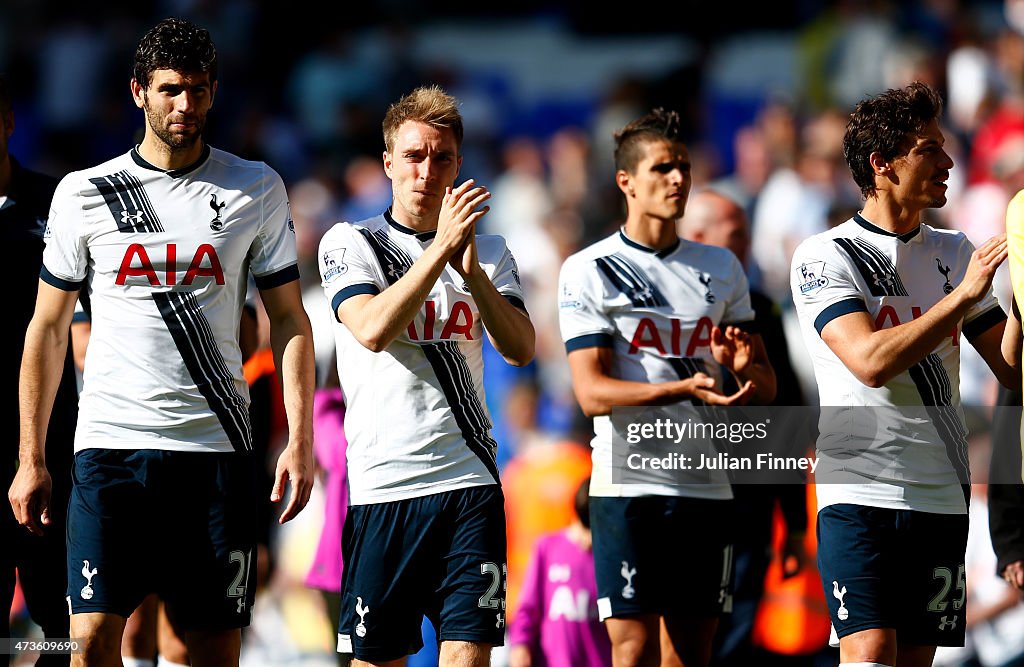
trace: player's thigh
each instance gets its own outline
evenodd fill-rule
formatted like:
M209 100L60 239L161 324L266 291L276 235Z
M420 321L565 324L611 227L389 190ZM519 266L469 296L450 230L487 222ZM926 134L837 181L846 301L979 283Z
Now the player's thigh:
M392 661L417 652L422 646L421 624L432 592L438 584L442 572L431 568L436 548L433 539L440 511L434 496L349 507L343 534L344 567L338 626L338 651L372 663Z
M140 603L159 574L154 566L152 529L160 520L153 513L150 488L153 469L160 452L101 449L87 449L76 454L71 496L68 508L66 572L68 609L72 614L111 613L127 618Z
M731 501L649 496L637 498L613 498L591 497L590 510L600 619L648 614L696 617L716 617L729 602L732 557L733 508Z
M897 535L898 510L850 504L836 504L820 509L817 519L818 551L818 566L834 630L839 639L865 630L896 628L900 619L897 599L903 593L895 563L901 557Z
M901 514L899 532L902 544L899 564L901 593L898 597L901 622L897 627L901 653L903 645L940 646L962 646L964 642L967 611L965 556L968 531L968 514L942 514L908 511Z
M254 457L247 453L212 453L168 452L166 480L178 480L178 484L164 487L161 494L162 514L173 518L162 527L167 548L163 555L159 591L168 613L175 618L175 627L183 630L221 631L244 627L249 624L255 592L256 554L256 518L253 509L256 499Z
M443 642L467 642L480 646L495 646L504 644L507 562L504 498L499 485L489 485L454 491L446 495L440 519L443 525L438 534L446 537L439 542L437 566L443 568L444 576L429 614L438 629L439 640Z

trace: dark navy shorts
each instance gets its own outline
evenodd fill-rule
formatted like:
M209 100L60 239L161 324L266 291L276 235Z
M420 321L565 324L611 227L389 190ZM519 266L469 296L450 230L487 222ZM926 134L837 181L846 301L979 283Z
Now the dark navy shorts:
M965 638L966 604L965 557L968 529L968 514L940 514L838 503L821 509L817 516L818 563L833 626L839 638L867 629L893 628L900 643L930 646L963 646Z
M255 585L256 488L253 456L247 454L145 450L86 449L76 454L68 519L68 601L71 614L101 612L129 616L148 593L157 592L184 628L227 629L249 625Z
M591 496L590 512L598 596L598 612L602 621L610 617L625 617L651 613L664 616L710 617L731 609L733 502L729 500L714 500L661 496L627 498Z
M422 646L421 621L425 614L437 630L438 641L462 641L502 646L505 630L506 544L504 498L500 486L490 485L440 493L412 499L350 507L344 525L342 598L338 634L338 652L353 653L357 659L372 661L394 660L417 652Z

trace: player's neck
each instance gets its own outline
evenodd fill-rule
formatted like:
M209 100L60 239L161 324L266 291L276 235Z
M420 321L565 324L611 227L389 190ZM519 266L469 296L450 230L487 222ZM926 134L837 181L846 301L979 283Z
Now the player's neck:
M187 148L175 150L155 136L148 132L139 146L139 153L144 160L157 168L170 171L183 168L195 163L203 154L204 143L201 139Z
M623 228L625 235L631 240L642 245L655 250L663 250L678 242L678 235L675 222L671 220L664 220L647 216L631 216L627 218Z
M418 233L435 231L438 226L438 215L426 216L415 216L393 202L390 212L392 219L399 224Z
M921 212L917 210L907 209L877 197L870 197L866 201L861 214L867 221L884 230L897 235L901 235L912 231L918 227L921 221Z

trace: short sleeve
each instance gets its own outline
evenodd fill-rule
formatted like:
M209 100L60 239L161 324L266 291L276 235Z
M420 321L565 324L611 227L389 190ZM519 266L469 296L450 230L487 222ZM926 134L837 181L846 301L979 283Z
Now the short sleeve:
M994 290L990 285L984 297L970 307L965 315L961 328L968 341L972 341L979 335L1006 319L1006 314L995 295ZM975 250L974 244L965 235L961 235L960 262L966 269Z
M603 287L594 262L571 258L563 264L559 277L558 293L559 323L562 338L568 352L589 347L613 347L615 324L603 307Z
M327 232L320 241L317 260L322 286L332 312L336 319L338 306L346 299L359 294L377 295L387 287L376 269L376 260L371 258L372 251L355 227L348 223L338 223Z
M264 165L265 173L264 178L265 188L261 203L262 211L262 222L259 233L250 253L251 268L257 287L261 289L272 288L298 279L296 239L286 189L280 176L272 169Z
M83 217L78 188L79 179L73 173L62 179L58 185L52 200L44 236L45 245L43 257L43 264L40 277L50 285L68 291L81 290L87 275L89 255L84 233Z
M800 244L794 254L791 273L791 289L795 307L801 319L811 322L819 335L825 326L834 319L853 312L867 312L867 307L848 264L828 245L832 241L811 238Z
M517 264L515 259L511 252L506 245L494 269L491 280L498 292L514 305L519 308L525 310L524 296Z
M755 314L751 304L749 292L749 282L740 262L732 253L728 252L728 258L731 262L732 269L730 283L732 289L722 320L722 325L735 325L748 328L753 326Z

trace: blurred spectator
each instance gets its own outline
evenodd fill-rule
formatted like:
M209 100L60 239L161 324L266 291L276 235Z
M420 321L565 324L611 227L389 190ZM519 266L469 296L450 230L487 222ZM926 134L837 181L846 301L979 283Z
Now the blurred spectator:
M596 583L589 520L589 477L581 481L574 498L575 517L567 528L541 537L537 542L525 574L519 610L509 628L510 667L574 667L578 665L593 667L611 667L611 645L607 631L598 619Z

